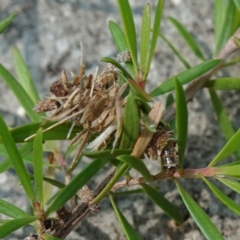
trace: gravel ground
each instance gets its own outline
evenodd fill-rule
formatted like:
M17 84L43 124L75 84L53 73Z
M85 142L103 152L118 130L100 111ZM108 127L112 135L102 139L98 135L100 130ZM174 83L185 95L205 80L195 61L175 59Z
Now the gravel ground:
M10 28L0 37L0 61L10 72L15 73L11 50L15 45L20 49L26 60L35 83L39 92L42 97L48 93L49 85L59 79L61 70L65 69L67 73L78 71L80 56L80 40L83 46L84 60L87 67L87 72L93 72L98 65L102 70L105 65L99 61L104 56L116 57L117 52L109 33L107 26L108 20L120 21L116 2L112 0L104 0L100 1L92 0L86 1L78 0L37 0L33 1L27 0L18 1L14 0L1 0L0 19L7 17L9 13L20 12ZM161 188L161 192L180 209L186 220L181 227L177 226L156 206L145 196L141 194L132 195L127 197L118 197L116 200L119 207L129 221L144 239L172 239L199 240L204 238L200 231L189 216L172 181L163 181L155 184ZM177 18L194 35L204 51L204 55L209 59L214 46L213 11L213 1L170 0L166 1L162 24L162 31L182 53L192 65L199 63L174 28L167 19L168 15ZM193 101L189 105L189 131L186 158L186 168L197 168L204 167L215 156L225 143L209 100L209 93L204 90L197 94ZM216 199L205 185L199 180L186 179L181 181L182 185L200 205L211 218L226 239L231 240L240 239L240 219ZM110 240L125 239L124 235L108 200L106 199L101 202L101 212L87 217L67 239L71 240L76 239L84 240L89 239ZM183 66L163 41L159 41L157 47L149 78L148 90L152 89L169 77L184 70ZM0 111L7 123L12 127L29 122L16 99L3 81L0 81ZM26 199L13 170L10 170L0 175L0 197L22 208L27 211ZM235 129L239 127L240 108L239 103L239 91L221 93L221 98ZM145 1L130 0L138 30L140 29L142 12ZM34 230L30 226L17 231L6 239L22 239ZM216 182L217 186L236 202L240 204L240 196ZM223 72L225 76L238 76L240 68L232 67ZM160 168L156 162L148 162L148 168L153 172ZM150 1L151 5L156 1Z

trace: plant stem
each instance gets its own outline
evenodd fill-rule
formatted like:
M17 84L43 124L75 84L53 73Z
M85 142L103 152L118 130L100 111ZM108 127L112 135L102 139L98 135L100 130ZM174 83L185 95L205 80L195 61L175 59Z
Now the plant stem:
M93 205L96 204L102 200L108 193L120 177L122 176L129 166L125 163L116 171L116 173L114 175L105 187L94 200L89 203L89 205Z

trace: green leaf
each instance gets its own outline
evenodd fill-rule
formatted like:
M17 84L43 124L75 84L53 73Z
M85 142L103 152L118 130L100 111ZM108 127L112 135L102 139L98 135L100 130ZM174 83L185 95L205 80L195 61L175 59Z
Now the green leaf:
M174 102L174 99L173 94L169 94L167 97L166 102L166 108L170 107ZM171 129L174 131L174 135L177 135L175 134L176 130L176 118L173 118L170 122L169 124Z
M108 57L105 57L100 60L103 62L107 62L112 64L118 68L120 70L121 70L124 75L127 79L133 79L133 78L127 71L120 63L113 59Z
M34 179L37 196L41 206L43 205L43 158L42 133L42 129L40 128L37 132L34 140L33 147L33 159Z
M218 175L220 176L224 175L225 176L229 176L239 178L240 176L240 167L239 162L238 160L238 164L234 165L227 165L216 167L214 170L214 175Z
M8 17L0 21L0 34L3 33L6 28L10 25L12 21L17 15L15 14L16 13L12 14Z
M43 236L44 240L60 240L60 238L55 237L46 233L44 233Z
M85 150L83 151L83 155L88 157L91 158L105 158L114 159L119 156L122 155L126 155L131 154L131 150L123 149L113 149L115 150L110 149L109 150L95 151L89 151Z
M233 0L228 0L227 3L227 7L226 4L220 3L221 5L215 10L220 12L221 17L225 16L224 17L223 23L220 25L219 23L218 26L217 30L218 32L216 38L217 36L215 47L215 55L217 54L230 37L233 33L233 26L235 14L234 15L235 11L236 8L232 1ZM216 17L217 11L215 14L215 22L219 19L221 24L220 16ZM215 7L217 7L218 2L215 0ZM224 10L222 9L219 8L224 8Z
M176 221L177 223L181 225L183 222L181 215L179 211L176 206L175 206L170 202L160 193L157 190L150 186L146 184L141 184L141 185L143 189L152 201L159 207L170 217Z
M221 101L214 90L213 89L209 89L210 94L214 109L216 113L219 125L226 140L229 141L234 134L234 130L230 121L229 121L227 113L224 108ZM238 150L235 154L237 158L240 158L240 150Z
M25 141L25 139L35 134L38 130L41 127L45 129L55 124L57 122L48 122L42 126L40 125L43 123L32 123L20 126L21 127L14 128L10 131L15 143L20 143ZM53 128L43 133L43 139L44 141L49 140L66 140L70 127L71 129L72 122L67 122L69 123L64 123ZM75 126L72 131L70 137L69 135L69 139L71 139L78 133L82 131L82 127L80 126ZM2 143L2 139L0 137L0 143ZM33 141L33 138L31 138L30 141Z
M34 103L28 94L18 82L12 75L8 70L6 70L0 63L0 75L14 94L23 108L24 108L27 114L33 122L37 122L41 121L41 117L36 113L33 111Z
M138 69L137 60L137 46L136 33L134 21L132 12L128 0L118 0L117 3L118 3L118 7L120 11L121 17L125 32L125 36L127 41L128 47L135 70L135 74L136 74Z
M157 131L155 126L154 125L152 121L149 117L150 116L146 115L143 111L141 111L141 115L142 125L143 125L151 132L155 133Z
M12 164L16 172L25 191L27 196L31 202L36 200L35 194L32 187L29 177L20 154L9 131L6 124L3 119L1 115L0 116L0 126L1 126L0 130L0 134L3 142L7 151Z
M36 102L40 100L37 90L31 77L27 66L18 48L14 47L13 50L13 57L15 66L18 76L19 81L22 86L34 103L38 103Z
M128 49L128 46L124 32L122 30L118 24L112 21L109 21L109 25L110 32L115 43L117 47L119 52L122 52ZM125 63L129 70L132 76L133 74L134 76L134 67L132 62L127 62Z
M38 218L34 217L25 217L25 218L10 220L9 221L5 223L0 226L0 239L2 239L7 236L11 233L20 228L36 220Z
M193 37L186 29L182 24L175 19L171 17L169 17L170 22L174 25L180 34L189 46L192 51L200 60L204 61L205 59L197 43Z
M63 188L66 186L65 184L54 179L49 178L47 177L43 177L43 180L48 183L52 184L54 186L62 189ZM34 175L30 174L29 175L30 179L33 180L34 180Z
M220 36L224 21L226 5L224 0L214 0L214 23L215 41L215 45L218 41Z
M221 78L217 79L214 79L210 81L207 81L204 87L210 88L216 90L239 90L240 88L240 78Z
M0 212L3 214L16 219L27 217L29 217L31 216L19 208L6 201L2 199L0 199Z
M202 63L183 72L182 72L176 76L182 85L187 83L202 75L215 67L221 63L221 60L215 59L213 60L209 60ZM172 77L153 90L150 94L151 97L155 97L156 96L161 95L174 89L174 77Z
M32 149L33 148L33 144L31 143L26 143L18 150L22 158L28 154ZM0 163L0 173L4 172L5 171L12 166L11 160L9 158L8 156L8 158L4 160L4 161Z
M113 39L115 44L120 52L122 52L128 49L128 47L125 35L124 33L118 24L110 20L108 26Z
M138 107L137 103L134 98L132 93L130 93L127 98L127 102L125 107L124 114L123 129L120 146L120 149L124 148L125 149L131 149L134 145L139 135L140 127L140 120Z
M234 17L232 29L232 34L235 33L240 26L240 10L235 7ZM232 0L235 1L237 0Z
M187 61L180 53L167 38L161 33L159 33L159 35L167 44L179 59L187 69L191 68L191 66Z
M233 0L234 5L235 3L236 9L237 7L240 12L240 1L238 0Z
M96 159L96 160L89 164L87 167L74 177L70 183L60 191L56 198L53 201L49 207L47 211L47 215L55 211L65 204L68 200L74 196L78 190L82 188L104 165L110 160L106 159Z
M151 65L155 50L158 38L158 34L159 34L161 20L162 16L162 12L164 4L164 0L158 0L158 2L156 8L154 20L153 31L152 36L152 40L147 65L144 79L146 79Z
M130 166L135 169L142 174L143 177L149 182L153 181L153 177L150 173L146 166L145 165L141 160L136 158L132 156L126 155L121 155L123 156L118 156L117 159L123 162L128 164Z
M141 38L140 45L140 63L141 69L145 74L146 70L146 66L149 52L148 51L149 47L150 35L150 5L149 3L145 6L142 19Z
M222 182L222 183L226 185L230 188L238 193L240 193L240 183L234 180L223 178L217 178L218 180Z
M112 205L120 223L122 227L127 239L130 240L140 240L142 239L138 233L135 230L129 223L122 213L118 208L114 201L113 197L110 193L109 197Z
M229 66L234 65L240 62L240 56L239 58L235 58L234 60L227 62L221 65L223 66L220 67L224 68ZM236 40L235 38L235 42L236 44Z
M238 204L228 197L221 191L207 180L207 179L202 176L202 178L204 181L215 195L217 198L231 210L237 214L240 215L240 205ZM215 239L217 239L216 237Z
M143 100L147 102L153 102L153 101L150 96L146 93L144 89L140 87L136 81L130 79L129 81L128 79L128 82L131 88L137 96L138 94L140 99L141 97L142 99Z
M211 240L215 239L222 240L220 239L224 240L223 236L220 233L216 227L211 221L209 217L205 212L192 198L181 186L176 180L175 182L176 184L179 192L190 214L202 232L206 238L206 239Z
M211 167L215 165L230 155L237 151L240 147L240 128L231 138L225 145L217 155L211 162L208 166L209 167Z
M176 124L178 144L179 158L179 163L180 168L183 168L184 155L186 146L187 139L188 123L188 113L187 104L184 91L182 86L177 78L175 79L176 99Z

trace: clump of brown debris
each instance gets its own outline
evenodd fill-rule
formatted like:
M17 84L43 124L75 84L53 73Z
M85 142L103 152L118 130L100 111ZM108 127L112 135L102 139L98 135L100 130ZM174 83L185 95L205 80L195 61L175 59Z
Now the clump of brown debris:
M66 121L72 121L72 127L69 131L69 135L73 127L79 125L83 126L83 131L76 135L70 144L75 144L80 143L75 158L77 158L88 141L90 136L94 134L100 135L87 146L93 150L98 150L102 148L106 145L106 141L117 132L115 139L113 148L116 146L117 138L121 135L122 123L122 115L124 104L124 99L121 97L126 88L127 84L119 86L118 81L118 75L113 65L109 64L106 69L98 75L96 70L95 76L90 74L86 76L84 64L81 66L78 76L73 77L72 83L68 81L65 71L62 71L61 79L50 86L50 91L53 95L44 100L37 103L33 109L37 112L51 112L50 116L46 118L46 121L56 121L58 122L47 129L43 130L46 131Z

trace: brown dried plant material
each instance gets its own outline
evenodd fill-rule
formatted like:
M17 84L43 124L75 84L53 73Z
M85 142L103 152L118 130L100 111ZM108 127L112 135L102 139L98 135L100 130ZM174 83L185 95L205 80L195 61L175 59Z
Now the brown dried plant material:
M85 203L88 205L89 209L92 214L97 213L100 211L100 207L99 204L89 205L89 204L95 197L93 193L88 187L88 186L84 185L86 186L84 186L79 190L77 194L80 199Z
M144 152L150 142L152 138L154 133L149 130L145 127L144 127L135 145L131 155L137 158L141 156ZM161 103L155 103L153 106L153 107L149 114L149 118L152 122L153 127L157 127L161 119L163 111L163 108Z
M34 106L34 111L38 113L42 112L46 112L58 109L61 105L59 102L53 99L46 99L48 100L40 101Z
M178 157L178 153L176 149L176 142L174 139L173 135L173 131L167 126L161 123L160 123L157 128L157 132L153 134L153 136L150 142L145 151L146 155L151 159L156 160L160 160L162 165L163 172L164 172L168 175L172 175L176 172L177 168Z
M70 84L64 71L62 71L62 75L60 80L52 84L49 91L53 93L53 95L47 99L36 104L35 109L36 112L46 112L54 110L50 116L46 118L46 121L58 121L57 123L46 129L43 131L47 131L67 121L72 121L74 126L80 125L83 126L83 131L75 136L72 140L72 144L76 144L80 143L74 161L75 161L80 154L82 150L88 142L89 138L92 134L102 135L102 137L98 139L99 143L94 145L99 147L96 150L102 147L106 146L106 141L117 131L117 135L119 138L121 131L117 125L122 123L121 119L116 119L122 117L122 109L124 106L124 102L121 95L122 95L126 87L124 85L124 89L118 85L117 81L118 77L115 67L109 64L105 70L99 74L95 73L94 80L91 74L87 76L85 73L85 67L83 64L80 68L78 76L73 76L73 80Z

